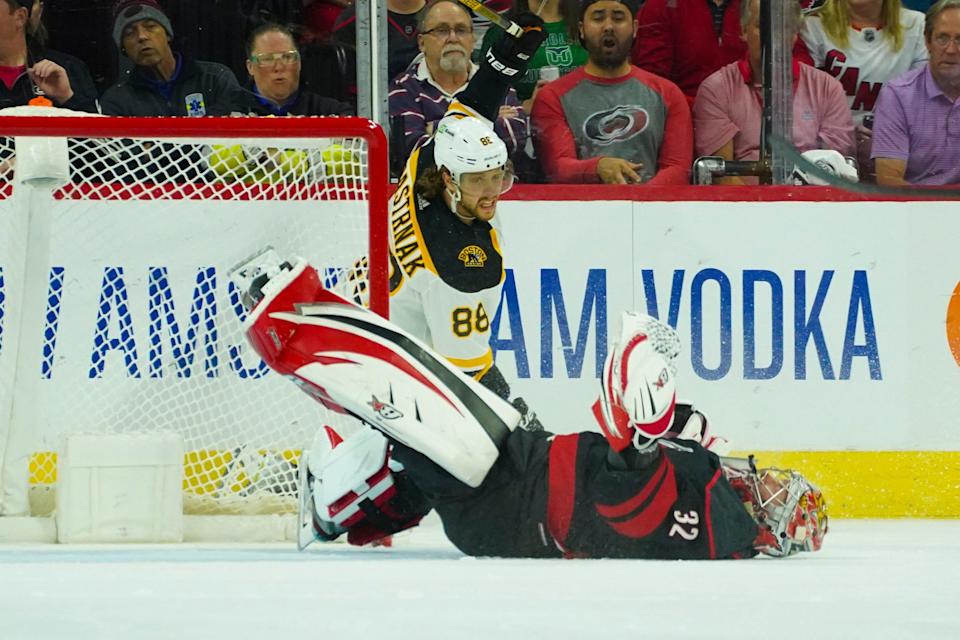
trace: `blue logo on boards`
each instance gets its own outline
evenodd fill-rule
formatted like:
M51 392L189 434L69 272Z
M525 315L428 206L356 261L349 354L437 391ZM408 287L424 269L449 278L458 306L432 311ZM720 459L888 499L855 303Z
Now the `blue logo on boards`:
M795 270L787 275L768 270L745 270L733 273L707 268L694 272L641 270L640 309L677 327L685 341L683 358L688 358L694 373L703 380L720 380L732 375L756 381L777 378L840 380L856 378L882 379L880 351L867 271L848 272ZM219 332L226 321L236 325L246 317L236 288L213 267L196 268L189 304L177 306L168 267L151 267L133 277L121 266L104 267L100 280L95 318L91 316L88 378L102 378L112 351L111 367L121 361L126 377L147 378L233 375L240 379L256 379L268 374L267 368L242 339L226 345ZM507 270L500 307L491 325L491 345L500 362L513 361L519 378L599 377L607 353L609 322L607 271L603 268L574 273L552 269L539 270L539 291L518 291L514 271ZM39 372L47 380L55 374L58 339L63 321L63 299L71 285L66 268L57 266L49 269ZM0 265L0 355L5 346L4 332L14 312ZM539 336L526 335L523 320L532 313L538 316ZM325 285L334 286L339 269L325 270ZM580 308L570 308L566 301L583 293ZM823 321L825 305L833 311L828 324ZM146 318L146 327L134 325L141 316ZM130 310L146 310L145 316Z

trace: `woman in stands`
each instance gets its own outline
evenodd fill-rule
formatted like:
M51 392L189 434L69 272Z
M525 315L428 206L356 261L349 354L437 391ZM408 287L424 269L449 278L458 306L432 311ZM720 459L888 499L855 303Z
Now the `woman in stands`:
M353 106L303 89L300 85L301 59L293 34L287 28L277 24L264 24L252 31L247 41L247 70L250 76L249 88L252 94L250 109L253 114L283 116L290 115L313 116L342 115L353 115Z
M872 113L876 99L884 83L911 69L924 65L928 57L924 37L924 15L920 12L904 9L900 0L826 0L821 7L806 18L801 34L815 65L839 79L844 87L852 113L856 129L861 179L873 173L868 165L871 142Z

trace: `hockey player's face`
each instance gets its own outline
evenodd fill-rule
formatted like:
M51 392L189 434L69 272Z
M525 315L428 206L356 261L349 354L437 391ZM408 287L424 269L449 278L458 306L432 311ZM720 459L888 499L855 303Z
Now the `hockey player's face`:
M613 69L622 65L628 58L634 40L636 24L628 8L620 2L607 0L593 3L587 10L580 25L582 40L593 63L603 68Z
M459 184L461 195L461 199L458 207L464 210L460 212L483 221L489 221L495 216L497 203L500 195L504 192L505 183L508 179L512 181L512 176L508 176L504 168L497 168L482 172L461 174Z
M122 35L122 43L124 52L136 66L154 67L172 57L167 32L161 24L151 19L144 19L136 22L126 27Z

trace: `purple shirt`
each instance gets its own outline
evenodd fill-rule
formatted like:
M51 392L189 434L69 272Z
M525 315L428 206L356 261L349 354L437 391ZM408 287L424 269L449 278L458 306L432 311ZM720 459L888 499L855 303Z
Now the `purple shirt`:
M960 185L960 100L952 103L934 82L927 64L887 82L881 91L876 103L871 157L905 160L907 164L904 178L913 185Z

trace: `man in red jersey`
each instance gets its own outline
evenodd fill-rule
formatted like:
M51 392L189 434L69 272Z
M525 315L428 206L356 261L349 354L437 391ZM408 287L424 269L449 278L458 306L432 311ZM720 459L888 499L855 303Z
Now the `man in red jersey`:
M690 110L682 92L674 83L632 65L628 58L638 28L631 4L617 0L584 0L581 5L580 36L590 58L585 66L543 87L534 105L532 119L537 151L548 181L564 183L652 184L669 185L688 184L692 158L693 136Z

